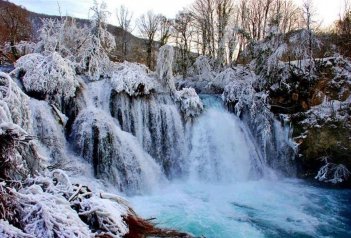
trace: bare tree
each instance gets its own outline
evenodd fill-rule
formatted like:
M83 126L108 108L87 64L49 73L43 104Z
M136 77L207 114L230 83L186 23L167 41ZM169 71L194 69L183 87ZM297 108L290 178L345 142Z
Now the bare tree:
M340 13L340 15L339 19L336 23L337 31L338 34L349 35L351 34L351 4L350 0L344 0L344 8L342 13Z
M337 36L338 40L338 44L340 48L340 51L344 53L342 54L346 56L351 56L351 4L350 0L345 0L344 2L344 6L343 11L340 15L340 17L338 21L337 21L335 25L335 29Z
M172 32L171 33L172 27L172 22L171 20L166 18L165 16L161 15L160 16L160 28L159 32L160 36L160 46L166 45L170 37Z
M240 36L239 33L239 26L240 12L238 8L236 9L234 9L233 14L232 20L229 25L228 45L228 64L231 65L235 59L235 55L237 48L239 45Z
M174 24L176 43L177 46L179 50L179 53L180 57L177 57L177 62L180 69L181 74L185 77L187 73L187 70L190 64L190 57L191 43L193 32L191 24L193 18L191 12L187 11L182 11L177 14Z
M311 61L313 57L313 38L314 36L312 28L313 21L314 11L312 0L305 0L303 4L303 17L308 36L308 47L307 56Z
M286 34L286 33L296 29L301 28L301 9L295 4L293 0L279 0L282 1L282 5L280 14L281 18L279 26L282 33Z
M148 67L152 69L153 67L153 55L152 55L155 38L156 33L158 29L160 22L160 16L153 13L152 11L148 11L147 13L142 15L139 19L138 21L138 25L141 35L147 39L146 44L146 48L147 56L146 63Z
M233 2L230 0L216 0L215 5L216 3L217 21L217 35L218 33L217 40L218 49L217 52L217 58L219 65L223 66L225 62L225 42L226 38L225 34L229 21L230 16L233 10Z
M201 35L201 42L202 48L201 50L203 55L208 55L214 57L215 55L215 34L214 30L215 26L215 19L214 21L215 13L215 4L214 0L196 0L192 6L190 11L192 12L192 16L195 20L193 24L197 30Z
M122 37L121 46L122 56L122 60L126 60L127 54L128 44L130 40L130 33L132 30L132 26L131 22L132 22L133 15L126 7L122 5L119 9L116 9L116 14L118 25L122 30L122 34L121 39Z
M101 38L103 28L104 29L106 29L106 25L107 19L110 14L111 13L107 10L107 6L105 2L103 0L100 4L96 1L98 0L94 0L93 6L89 9L92 13L91 19L92 21L92 31L93 35L97 36L97 38Z

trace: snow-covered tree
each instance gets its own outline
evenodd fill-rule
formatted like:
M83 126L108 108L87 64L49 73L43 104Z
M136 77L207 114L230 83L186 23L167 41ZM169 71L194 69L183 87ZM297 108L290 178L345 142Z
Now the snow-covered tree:
M111 67L109 58L108 53L112 51L116 46L115 38L111 33L107 31L107 18L110 14L107 9L107 6L105 2L98 4L95 0L94 5L91 9L93 13L91 20L91 24L90 41L88 45L83 48L84 52L82 52L81 59L81 65L82 69L86 71L91 78L91 80L98 80L105 76Z
M26 131L30 131L31 129L30 119L31 117L29 106L29 97L23 93L21 89L17 85L7 73L0 72L0 122L5 122L12 123L16 124Z
M176 90L173 75L173 71L172 69L173 65L174 51L172 46L168 45L163 45L159 50L159 54L158 54L156 71L159 79L166 88L172 93Z
M100 6L97 2L92 9L93 13L91 20L91 26L78 26L75 20L70 18L64 18L60 20L47 19L43 19L43 25L40 31L40 40L38 43L38 52L45 54L56 52L62 57L71 62L75 70L81 74L86 74L90 80L98 80L102 77L106 76L111 70L111 63L109 58L109 54L116 46L115 39L112 34L107 31L106 19L107 15L106 6L103 2Z
M253 86L258 80L258 76L253 73L247 69L243 69L236 72L228 72L227 76L235 76L230 82L224 89L222 96L223 101L236 113L238 117L248 116L248 122L255 126L256 131L262 139L263 146L271 135L272 131L272 121L273 115L270 111L270 106L268 100L268 94L263 91L258 93ZM229 81L228 79L225 81Z
M24 87L27 92L32 92L44 95L56 95L61 96L65 99L75 96L76 89L79 85L72 62L64 58L58 52L54 52L46 55L36 53L25 55L18 60L15 65L17 70L23 70L25 73L22 79Z
M204 56L199 56L195 61L193 65L194 70L194 74L197 76L199 80L212 81L214 77L214 73L211 66L209 57Z
M279 71L281 68L281 63L280 65L282 55L286 52L287 48L286 44L283 40L284 36L279 30L279 29L275 23L270 26L269 32L267 36L264 40L253 43L252 48L252 58L254 59L251 63L253 66L257 75L260 77L258 81L258 85L261 90L266 89L272 85L280 80Z

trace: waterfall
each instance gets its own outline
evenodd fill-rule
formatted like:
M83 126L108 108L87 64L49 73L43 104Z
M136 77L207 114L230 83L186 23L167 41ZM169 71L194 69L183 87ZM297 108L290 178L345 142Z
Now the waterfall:
M34 133L38 138L42 145L44 145L47 149L47 156L53 160L49 162L53 166L61 165L65 163L68 159L66 153L66 142L64 132L63 121L59 122L59 119L55 118L52 107L45 101L41 101L31 98L29 103L32 115L32 128Z
M72 131L70 135L70 140L75 151L82 157L92 165L95 177L103 179L109 182L121 191L128 193L135 193L151 191L154 188L163 180L163 175L161 167L148 152L143 145L142 140L138 140L143 132L134 135L124 128L120 126L122 125L113 115L115 114L111 107L116 99L114 91L109 80L105 79L97 82L91 82L86 86L86 90L83 92L87 107L81 110L77 116L72 126ZM126 114L135 114L138 108L123 108ZM117 98L123 98L123 93L120 93Z
M173 47L163 47L160 51L156 73L151 72L144 66L132 63L112 64L106 77L97 81L89 81L89 78L80 77L74 78L74 90L69 87L72 92L68 95L53 89L50 97L45 97L46 102L31 100L32 124L36 134L54 163L58 164L72 160L72 151L86 161L91 166L94 176L109 182L121 191L134 193L150 190L165 179L189 178L195 180L217 182L228 182L245 181L260 178L270 173L268 166L282 170L290 164L278 163L274 157L284 157L285 150L280 142L286 139L282 137L283 132L278 124L274 124L275 132L272 138L262 142L259 134L252 129L257 124L250 124L249 119L244 123L236 116L227 111L217 96L202 96L207 108L203 113L203 104L193 88L185 88L177 92L172 71ZM260 116L266 119L266 114Z
M190 175L191 179L197 179L208 181L230 182L241 181L245 181L250 179L262 177L266 169L261 153L253 141L254 141L247 127L242 123L238 117L226 111L222 103L221 99L213 96L202 96L203 101L207 109L193 125L191 139L191 150L189 155L190 167Z
M242 114L241 119L253 136L255 140L255 143L261 152L265 162L268 166L277 172L286 176L294 177L296 174L296 165L294 160L296 153L296 147L291 137L291 129L289 125L286 125L283 119L280 121L274 117L271 113L267 115L260 115L255 118L252 117L249 111L249 109L245 108ZM269 133L265 133L264 129L261 127L264 123L268 124L270 128Z
M182 119L176 105L169 95L152 95L145 97L131 97L125 94L112 93L110 107L111 113L118 121L122 130L131 133L136 137L143 147L162 167L166 175L170 178L181 175L184 170L185 143L184 130Z
M108 181L121 191L128 193L135 193L153 190L163 179L187 178L191 180L211 182L232 182L252 180L258 179L272 173L265 158L266 151L262 150L262 146L253 135L247 125L235 115L226 110L220 97L205 95L200 96L206 108L201 116L190 121L185 121L179 106L169 94L163 93L153 93L146 95L131 96L123 92L116 92L108 79L92 82L82 88L79 95L79 105L87 105L83 107L74 107L73 115L77 115L73 118L61 118L53 105L33 99L30 102L35 133L47 149L49 157L53 158L55 163L67 162L71 156L66 147L67 130L69 130L68 142L77 155L85 159L91 165L95 177ZM285 150L278 141L286 141L286 133L278 123L273 126L277 132L273 142L272 156L280 156ZM289 167L276 161L275 167ZM71 121L68 129L65 125L67 121ZM273 150L280 147L281 151Z
M278 123L274 124L275 137L270 142L272 146L265 150L255 134L246 124L235 115L226 110L220 97L206 95L200 96L206 108L201 116L187 120L179 104L167 93L153 92L146 95L130 95L125 92L117 92L108 78L95 82L83 83L76 100L65 106L59 106L68 112L69 118L65 118L54 105L50 105L46 102L32 99L30 103L32 114L32 124L36 135L47 150L47 155L53 158L52 162L59 164L68 162L72 156L70 149L90 164L95 177L107 181L121 191L128 193L137 193L151 190L167 178L171 180L177 178L187 178L198 181L228 183L258 179L273 173L269 167L283 169L290 166L274 159L267 163L266 156L267 152L271 157L284 157L285 146L279 141L287 141L286 132ZM67 144L72 146L67 148Z
M163 175L170 179L179 178L188 176L190 180L195 180L215 182L233 182L257 179L273 173L268 167L261 147L257 142L248 127L236 116L226 110L220 97L205 95L201 97L206 107L205 113L191 122L185 122L177 105L168 93L153 93L146 95L131 96L124 92L116 92L107 79L97 82L89 83L86 94L89 108L82 111L78 116L73 126L71 139L77 152L93 165L95 176L109 181L123 191L138 191L155 186Z
M161 177L160 168L155 162L143 149L134 137L130 134L121 130L111 116L102 110L97 108L92 107L82 111L78 116L73 126L72 139L75 148L81 156L93 165L95 177L109 181L121 191L130 192L151 191L160 181Z

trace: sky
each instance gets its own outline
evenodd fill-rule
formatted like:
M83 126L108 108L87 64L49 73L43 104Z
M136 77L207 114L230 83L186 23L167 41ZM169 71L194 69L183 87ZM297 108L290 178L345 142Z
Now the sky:
M136 18L149 10L152 10L156 13L161 13L170 18L174 18L177 12L190 5L195 0L105 0L108 6L108 10L111 12L111 16L109 20L109 23L116 25L117 22L115 14L117 8L122 5L126 6L129 10L133 12L133 17ZM31 11L53 15L59 15L59 7L60 5L61 14L82 18L89 18L89 9L93 4L93 0L9 0L12 2L22 6ZM314 6L316 9L316 20L324 27L331 25L334 21L338 19L343 5L344 0L314 0ZM294 0L298 4L302 5L303 0Z

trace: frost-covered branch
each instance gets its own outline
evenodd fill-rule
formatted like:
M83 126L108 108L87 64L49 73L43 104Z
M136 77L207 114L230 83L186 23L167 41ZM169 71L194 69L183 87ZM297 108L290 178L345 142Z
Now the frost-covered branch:
M1 166L0 178L17 178L19 174L21 176L26 177L27 169L26 161L24 161L18 149L23 145L27 145L33 138L33 137L27 134L28 133L16 124L3 122L4 123L0 123L0 168Z

